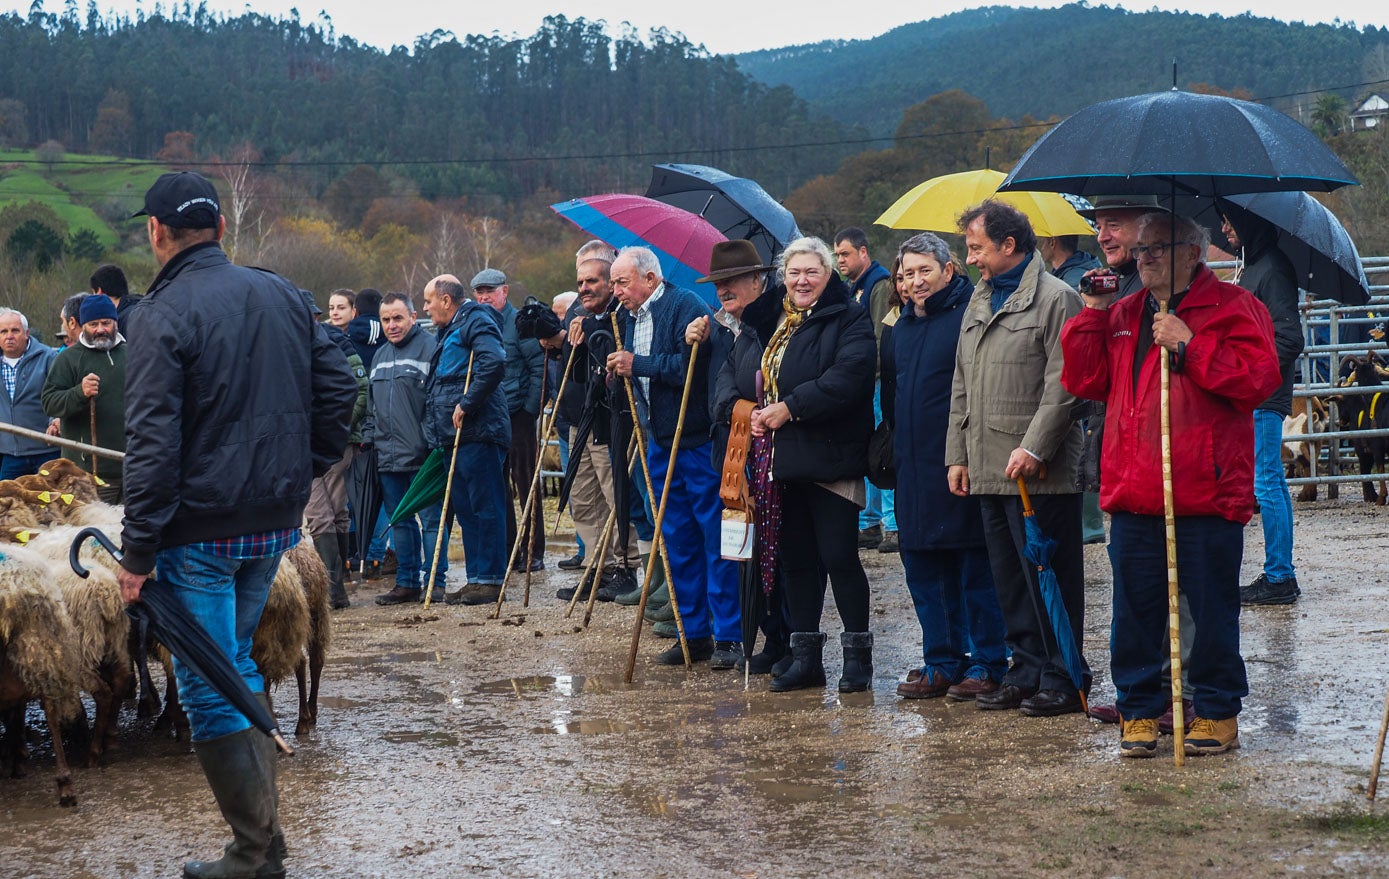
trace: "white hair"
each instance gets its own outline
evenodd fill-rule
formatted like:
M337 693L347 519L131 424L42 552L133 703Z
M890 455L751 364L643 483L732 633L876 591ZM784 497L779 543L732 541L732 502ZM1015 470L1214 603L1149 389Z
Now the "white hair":
M790 259L798 255L809 254L817 257L826 271L833 274L836 270L833 252L826 242L817 237L809 236L793 240L776 258L777 283L784 283L786 266Z
M639 273L644 274L654 274L659 281L664 279L663 272L659 260L651 249L639 246L630 246L622 249L619 253L619 258L628 258Z
M18 316L22 327L26 333L29 331L29 322L26 316L21 312L15 309L6 307L0 307L0 317L4 317L12 314Z
M1139 218L1137 227L1140 232L1149 225L1158 225L1168 228L1172 240L1178 243L1194 245L1199 248L1198 262L1204 262L1210 243L1210 233L1205 227L1186 217L1161 211L1155 211L1143 215Z
M578 295L576 291L566 291L556 295L552 301L551 307L566 310L573 304Z

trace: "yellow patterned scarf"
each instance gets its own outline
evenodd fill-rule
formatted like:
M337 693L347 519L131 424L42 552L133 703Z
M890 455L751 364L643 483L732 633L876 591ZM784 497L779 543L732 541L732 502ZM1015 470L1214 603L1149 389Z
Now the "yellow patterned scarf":
M784 320L778 327L764 350L762 361L762 369L764 382L765 404L769 405L780 401L778 378L783 356L792 336L810 315L815 303L803 308L794 304L791 292L788 290L783 301Z

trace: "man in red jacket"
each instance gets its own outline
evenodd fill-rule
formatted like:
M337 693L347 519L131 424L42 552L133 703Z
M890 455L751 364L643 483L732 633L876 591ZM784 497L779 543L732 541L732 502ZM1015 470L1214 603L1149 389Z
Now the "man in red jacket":
M1219 281L1203 263L1208 233L1187 218L1151 213L1141 220L1137 246L1132 249L1145 290L1112 304L1108 296L1085 296L1085 310L1068 322L1061 335L1064 364L1061 383L1071 394L1107 403L1102 459L1101 507L1112 515L1110 553L1114 579L1111 666L1122 721L1121 756L1150 757L1156 752L1158 721L1168 698L1162 667L1168 648L1165 531L1161 457L1160 348L1171 358L1170 423L1179 584L1189 603L1196 627L1189 672L1196 714L1185 742L1186 754L1213 754L1239 747L1237 716L1249 688L1239 647L1239 582L1244 526L1253 513L1253 411L1280 383L1269 312L1247 290Z

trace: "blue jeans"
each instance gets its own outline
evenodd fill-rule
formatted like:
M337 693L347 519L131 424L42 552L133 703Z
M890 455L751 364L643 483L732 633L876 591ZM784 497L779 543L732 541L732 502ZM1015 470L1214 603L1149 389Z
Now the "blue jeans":
M390 539L392 529L388 522L389 517L384 504L373 527L373 531L366 558L373 561L381 561L388 547L393 545Z
M500 585L504 577L509 547L506 542L505 505L509 503L503 470L506 448L489 443L463 443L458 448L451 494L451 510L461 532L466 562L467 582L471 584Z
M677 456L661 531L675 582L670 586L678 601L686 636L690 638L708 637L711 633L718 641L742 641L737 564L721 558L721 530L722 504L719 499L720 475L712 469L710 442L694 448L682 448ZM671 452L652 441L648 451L653 487L663 486Z
M158 575L224 651L252 692L265 692L265 683L251 656L252 636L258 626L281 556L244 560L221 557L186 545L160 551L156 559ZM189 719L193 742L205 741L238 732L252 726L243 715L175 656L174 667L180 701Z
M22 455L0 455L0 480L8 480L37 473L40 465L59 456L54 452L43 452L38 454Z
M1293 578L1295 574L1292 558L1293 526L1293 509L1281 456L1283 425L1283 416L1270 410L1258 409L1254 413L1255 450L1254 493L1259 504L1265 547L1264 573L1269 581L1283 581Z
M907 583L923 634L923 672L936 670L955 683L968 676L1000 681L1007 669L1004 622L993 580L987 550L981 547L976 549L902 550L901 555Z
M898 531L895 517L894 494L893 490L881 490L865 479L866 493L866 504L859 514L859 530L865 530L880 524L885 531ZM875 383L874 401L874 422L875 426L883 421L881 406L881 382Z
M438 532L441 505L437 503L417 513L418 520L412 516L392 526L392 539L397 553L398 565L395 585L409 589L420 589L423 576L427 576L433 557L433 548ZM415 476L414 472L387 473L383 471L380 475L385 507L393 512L404 496ZM438 570L434 582L435 588L443 588L448 565L446 551L441 551Z
M570 458L570 447L569 432L572 425L564 424L556 424L561 468L561 472L567 472ZM582 558L586 553L585 544L576 531L575 538L577 549L577 555Z
M1213 516L1185 516L1176 518L1178 583L1190 609L1195 631L1187 669L1197 717L1223 719L1236 716L1249 689L1239 641L1239 576L1243 550L1243 525ZM1111 633L1111 676L1118 693L1117 708L1127 718L1158 718L1172 699L1162 663L1170 654L1165 527L1163 517L1114 512L1111 517L1110 556L1114 582L1113 617Z

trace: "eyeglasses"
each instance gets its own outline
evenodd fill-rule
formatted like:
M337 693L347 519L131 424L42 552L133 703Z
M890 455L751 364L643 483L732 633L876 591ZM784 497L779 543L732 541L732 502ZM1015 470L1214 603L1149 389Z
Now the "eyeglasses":
M1161 259L1170 247L1189 246L1196 246L1188 242L1167 241L1146 245L1142 245L1130 248L1128 252L1131 259L1136 260L1148 257L1154 260Z

